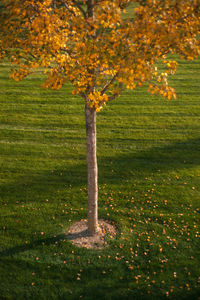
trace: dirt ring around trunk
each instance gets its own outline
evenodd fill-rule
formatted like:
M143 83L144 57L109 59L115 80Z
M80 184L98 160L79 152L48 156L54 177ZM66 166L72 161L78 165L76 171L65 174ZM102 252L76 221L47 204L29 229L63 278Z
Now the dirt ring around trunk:
M89 249L102 249L108 246L108 244L107 240L110 239L110 240L115 238L117 234L117 230L116 225L112 222L107 220L101 219L98 221L99 227L99 231L93 236L89 235L87 229L87 220L82 220L75 223L71 225L66 233L66 238L71 241L72 244L81 247Z

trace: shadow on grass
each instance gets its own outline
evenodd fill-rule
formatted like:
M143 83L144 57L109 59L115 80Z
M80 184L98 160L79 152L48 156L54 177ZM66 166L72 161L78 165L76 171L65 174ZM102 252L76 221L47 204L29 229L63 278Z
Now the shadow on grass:
M200 165L200 138L187 140L186 142L179 142L164 146L151 148L147 150L140 151L138 150L134 153L120 155L113 157L99 157L99 184L107 183L108 184L120 184L124 180L129 179L132 172L136 178L141 178L141 180L153 172L159 169L161 174L173 170L178 170L186 168L192 168ZM13 201L19 200L20 202L39 201L45 197L51 197L59 190L68 192L71 198L71 188L79 188L87 185L87 178L86 161L85 161L75 166L71 165L63 165L63 168L35 175L21 176L16 182L3 185L1 188L0 193L4 199L10 203ZM79 194L79 190L73 192Z
M137 150L136 154L121 155L116 158L112 159L112 168L118 170L118 175L114 179L119 180L122 175L128 175L130 171L134 171L142 176L145 176L154 171L159 169L161 173L168 172L172 170L180 170L186 168L194 167L200 165L200 138L195 139L191 139L184 142L179 142L164 146L153 147L147 150L139 151ZM113 177L114 176L110 176L112 181Z
M42 239L35 241L31 243L25 244L18 246L1 251L0 252L0 257L12 256L17 254L23 252L35 249L36 247L45 245L46 246L54 244L58 242L62 242L62 241L66 240L66 234L60 234L58 235L44 239Z

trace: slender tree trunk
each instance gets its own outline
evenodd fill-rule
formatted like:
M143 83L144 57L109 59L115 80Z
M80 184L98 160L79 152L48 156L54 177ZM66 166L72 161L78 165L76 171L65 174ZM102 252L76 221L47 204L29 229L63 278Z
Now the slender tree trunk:
M90 109L86 101L85 109L86 129L87 157L88 179L88 215L87 219L88 223L88 235L95 235L98 231L98 169L97 165L96 144L96 113L95 109ZM86 5L87 3L87 12L88 18L94 18L94 0L87 0ZM90 37L93 38L93 36Z
M86 129L87 156L88 178L88 232L90 235L94 235L98 230L98 170L97 166L96 145L96 112L94 109L90 109L86 103L85 109Z

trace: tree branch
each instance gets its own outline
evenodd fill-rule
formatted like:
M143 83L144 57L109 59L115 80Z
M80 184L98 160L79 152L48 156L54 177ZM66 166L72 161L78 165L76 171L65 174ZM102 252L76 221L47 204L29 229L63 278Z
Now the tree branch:
M93 18L94 16L94 4L95 6L94 0L88 0L87 3L87 12L88 18Z
M87 17L86 13L79 3L74 0L73 1L73 2L75 5L80 11L83 15L86 20L87 18Z
M108 88L115 80L119 72L117 72L110 81L105 84L101 91L101 95L103 95Z
M120 91L115 93L116 94L111 95L113 96L108 97L108 101L112 101L113 100L120 95L123 89L123 83L119 83Z
M76 16L75 12L69 8L69 7L66 3L62 1L63 4L66 9L75 16Z

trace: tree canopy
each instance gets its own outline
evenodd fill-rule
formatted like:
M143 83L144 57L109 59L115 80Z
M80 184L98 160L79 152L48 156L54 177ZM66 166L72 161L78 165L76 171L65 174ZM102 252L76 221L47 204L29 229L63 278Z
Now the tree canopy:
M124 88L133 89L137 86L141 86L144 82L148 82L149 90L153 93L158 93L170 99L176 96L174 89L168 85L168 75L176 72L177 64L174 60L167 60L167 54L177 53L182 57L189 59L197 58L200 53L200 42L198 36L200 32L200 0L137 0L117 0L113 1L101 0L85 0L81 1L71 0L2 0L3 6L0 13L0 23L1 29L0 36L2 51L0 52L10 58L13 68L11 77L16 80L20 80L36 69L42 66L46 75L45 88L60 89L65 81L70 81L74 87L73 93L78 94L86 100L90 107L98 111L102 108L104 104L118 96ZM123 18L123 12L130 4L136 2L132 18ZM165 72L160 72L155 64L158 60L162 61L165 67Z

